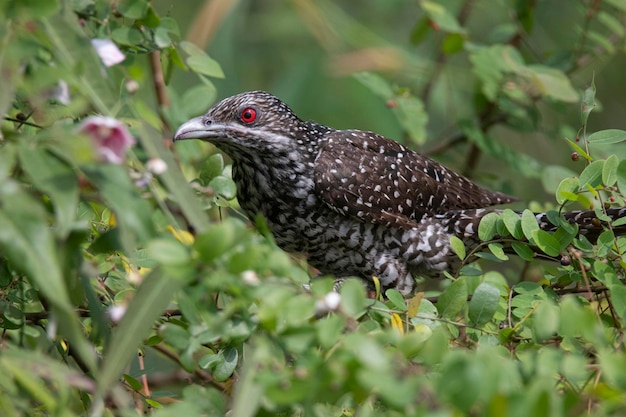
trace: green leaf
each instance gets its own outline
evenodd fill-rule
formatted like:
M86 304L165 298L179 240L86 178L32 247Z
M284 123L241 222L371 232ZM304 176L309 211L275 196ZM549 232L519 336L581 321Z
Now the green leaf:
M545 253L550 256L558 256L560 253L560 243L554 236L547 232L542 230L537 229L532 232L532 236L534 241L538 248L542 250Z
M475 326L480 327L490 321L497 310L500 298L500 291L494 286L488 283L481 283L476 289L469 304L469 319Z
M488 40L489 39L490 43L507 43L512 38L517 35L517 26L512 23L509 22L505 23L498 24L490 29Z
M491 253L489 252L478 252L474 254L479 258L487 260L491 262L502 262L503 260L497 257Z
M509 237L511 234L504 223L503 219L502 221L501 212L498 219L496 223L496 232L497 236L502 237Z
M602 23L612 32L623 38L626 33L626 31L621 21L613 15L601 9L596 16L598 20Z
M418 144L423 144L426 140L426 125L428 121L428 116L420 99L411 95L404 94L394 98L397 106L393 109L394 114L396 115L402 126L406 131L414 142Z
M497 228L496 223L499 217L498 214L492 212L487 214L481 220L478 229L478 236L481 241L487 241L492 240L496 236L497 232Z
M437 309L443 318L454 319L463 309L467 304L468 290L466 280L461 278L451 283L440 295L437 304Z
M426 37L431 31L431 27L429 24L429 18L426 16L421 16L417 21L411 32L410 36L410 40L413 45L419 45Z
M196 237L194 244L194 249L198 251L203 262L210 263L215 259L221 256L238 242L243 232L243 225L239 221L229 218L220 223L212 224L206 231Z
M515 252L518 256L524 260L529 262L533 260L534 256L534 253L532 249L528 247L528 245L524 243L520 242L512 242L512 247Z
M146 248L152 258L161 264L175 266L185 264L190 261L190 254L187 248L180 242L172 238L158 238L150 241Z
M136 354L141 343L149 334L156 320L167 307L179 287L194 274L194 270L190 268L176 268L176 276L167 275L162 268L155 268L145 277L136 292L119 324L113 331L110 342L105 348L101 368L96 377L97 385L96 395L102 398L119 377L130 361Z
M626 217L622 217L612 222L612 226L615 227L620 226L626 224Z
M579 94L573 87L567 75L561 71L556 69L540 65L529 65L527 68L531 70L532 78L539 90L545 95L559 101L568 102L577 102L579 99Z
M563 204L568 201L577 201L578 197L577 193L580 187L579 185L579 181L577 177L569 177L563 179L558 186L556 192L556 200L559 204Z
M122 45L133 46L137 45L143 41L143 36L141 32L137 29L130 27L121 27L112 31L111 38L117 43Z
M602 171L604 164L604 160L597 160L590 163L583 171L580 175L579 178L580 187L584 187L588 185L591 187L596 187L601 184L602 175Z
M232 179L225 176L221 175L214 178L209 182L208 187L213 188L215 192L220 196L227 200L231 200L235 198L237 190L236 185Z
M502 244L498 243L489 243L488 247L492 254L497 258L504 261L508 260L509 258L504 252Z
M385 293L388 300L393 304L392 308L395 310L398 310L402 312L406 311L407 307L406 303L404 298L400 292L394 289L388 289Z
M450 239L450 243L452 248L455 253L461 260L465 259L466 255L466 251L465 246L462 240L455 236L451 236Z
M592 134L587 137L587 141L591 144L613 144L622 142L626 140L626 130L614 129L607 129L596 132Z
M612 248L615 243L615 236L613 230L606 230L598 236L597 243L599 252L598 256L606 256L610 252Z
M140 19L144 17L148 11L149 3L144 0L122 0L118 6L119 12L124 16L131 19Z
M605 186L610 187L614 185L617 181L617 169L620 161L616 155L610 155L604 163L602 170L602 182Z
M558 329L560 316L558 306L552 302L547 300L541 300L533 315L532 325L535 337L539 341L545 341L554 336Z
M143 387L141 382L131 376L127 374L123 374L122 376L123 378L133 390L137 391L137 392L141 391Z
M219 352L217 356L219 359L214 367L213 376L216 381L226 381L233 373L237 365L239 356L236 348L232 347L227 347Z
M224 167L224 162L223 155L219 152L213 154L207 158L205 160L199 173L199 177L204 184L206 184L212 179L222 174Z
M379 75L375 73L369 72L359 72L354 74L353 73L353 77L377 96L385 100L389 98L395 94L389 83L386 79Z
M508 45L495 45L487 47L481 47L473 50L470 56L470 60L473 65L473 71L482 83L481 88L484 95L490 100L494 101L501 92L502 81L507 74L512 73L519 74L523 73L525 69L523 57L518 50Z
M189 56L186 61L187 65L194 71L214 78L224 78L224 74L218 62L211 58L202 50L190 42L184 41L179 44L182 48Z
M346 324L345 318L338 315L329 315L315 322L315 326L317 329L317 336L321 346L326 349L329 349L339 341L345 328Z
M616 173L617 177L617 185L619 190L622 195L626 195L626 160L621 160L619 164L618 165Z
M586 33L587 38L591 41L594 42L608 54L614 54L616 51L616 47L613 41L607 36L603 33L591 30L588 30Z
M341 309L348 315L355 318L360 316L365 312L365 308L367 304L365 289L363 285L359 280L351 279L344 281L340 289L341 301Z
M626 287L623 283L619 282L620 283L613 284L609 286L611 302L616 312L617 317L624 317L626 314Z
M615 392L624 392L626 389L626 374L622 370L626 368L626 357L623 352L611 351L607 349L603 349L598 355L598 361L603 377L607 384L612 387Z
M568 138L564 138L568 141L569 144L577 153L588 161L592 161L593 159L587 152L576 143Z
M426 299L422 299L419 308L417 315L411 319L411 323L415 326L424 325L431 329L435 329L441 325L440 321L436 320L438 316L438 311L433 303Z
M535 231L539 230L539 228L536 217L534 213L527 209L523 211L521 219L521 225L524 236L530 241L532 240Z
M72 227L75 220L79 197L78 181L74 170L55 156L40 148L21 146L18 150L21 165L37 188L48 195L54 205L57 224L57 234L65 237Z
M464 45L466 37L464 35L457 33L449 33L444 39L442 43L442 51L447 54L454 54L463 50Z
M520 214L515 212L512 210L507 208L500 214L500 218L510 234L516 239L520 239L523 237L523 233L521 225L521 219Z
M451 13L441 4L428 0L424 0L419 3L421 7L431 20L442 30L446 32L457 33L466 33L465 29L459 24L455 16Z
M162 49L169 47L172 43L172 39L170 38L169 31L162 27L157 27L154 31L154 41L157 46Z
M622 12L626 12L626 4L621 0L605 0L606 2L616 8Z
M595 340L594 333L598 331L597 322L597 318L592 309L584 307L578 299L576 295L565 295L559 304L560 310L559 334L563 337L570 337L591 336L590 340Z

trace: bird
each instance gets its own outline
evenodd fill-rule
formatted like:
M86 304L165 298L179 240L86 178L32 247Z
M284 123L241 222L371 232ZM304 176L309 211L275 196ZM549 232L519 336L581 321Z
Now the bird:
M417 277L442 278L445 271L455 271L462 262L452 248L451 237L456 236L469 248L479 245L478 228L481 219L489 213L502 211L492 207L517 201L516 197L483 188L464 176L427 157L416 152L393 140L372 132L359 130L339 130L311 121L302 120L280 99L265 91L249 91L225 98L210 108L207 113L183 123L175 133L174 140L199 139L212 143L232 159L232 176L236 185L239 204L248 218L253 221L260 215L265 219L277 245L288 252L305 254L309 264L323 274L340 278L359 277L372 287L375 276L383 290L392 288L407 296L414 292ZM568 222L578 224L581 231L603 229L594 212L589 210L565 213ZM555 230L544 212L536 215L540 229ZM624 209L612 209L610 216L622 217Z

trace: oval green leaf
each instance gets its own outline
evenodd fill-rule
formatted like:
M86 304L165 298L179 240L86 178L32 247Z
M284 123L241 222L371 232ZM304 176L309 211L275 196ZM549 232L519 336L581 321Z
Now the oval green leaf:
M620 162L617 156L613 154L608 157L605 162L602 169L602 182L605 186L610 187L616 183L617 179L617 170Z
M442 317L452 319L456 317L463 309L467 303L468 291L466 281L465 279L458 279L450 284L440 295L437 304L437 308Z
M577 201L577 193L579 189L579 182L578 178L574 177L569 177L563 179L559 184L556 191L556 199L559 204L563 204L568 201Z
M469 319L476 327L481 327L491 320L497 309L500 297L500 291L494 286L488 283L482 282L476 289L469 304Z
M522 230L524 235L529 241L533 239L533 233L537 230L539 230L539 228L535 214L531 210L525 209L522 214L521 224Z
M594 187L598 186L601 182L602 176L602 171L604 164L605 160L596 160L589 164L583 171L580 175L579 180L580 186L584 187L587 185Z
M621 142L626 140L626 130L614 129L606 129L594 133L587 137L587 142L595 144L613 144Z
M554 236L547 232L542 230L535 230L533 233L533 239L536 245L545 253L550 256L558 256L560 252L560 243Z
M466 255L466 249L464 244L462 240L455 236L451 236L450 239L450 243L452 248L455 253L461 260L465 259Z
M496 224L499 216L495 213L489 213L481 219L478 229L478 236L481 241L488 241L494 238L497 232Z

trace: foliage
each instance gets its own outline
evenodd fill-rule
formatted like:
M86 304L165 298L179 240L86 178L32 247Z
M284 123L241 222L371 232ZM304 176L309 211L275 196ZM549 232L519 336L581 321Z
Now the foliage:
M583 90L574 76L587 65L624 50L626 8L617 0L576 4L579 19L570 28L578 41L536 53L543 39L532 31L539 12L535 2L498 2L507 19L487 22L488 35L469 20L474 2L419 1L407 48L396 48L362 24L345 9L332 2L293 1L295 8L320 43L335 52L333 72L351 75L375 97L383 98L392 119L413 146L428 145L433 154L461 149L469 156L463 170L471 175L481 154L503 161L515 175L543 179L543 186L557 198L547 216L555 232L539 230L537 217L525 209L521 215L509 209L486 217L479 229L482 242L473 248L453 239L454 251L467 263L436 290L418 293L407 301L395 290L368 295L359 281L346 280L336 295L331 278L310 279L305 265L277 248L259 220L259 233L246 225L239 213L228 162L207 145L188 143L171 147L170 132L183 121L205 110L216 98L215 82L226 75L219 63L192 42L182 41L178 21L144 0L13 0L0 4L1 133L0 138L0 326L4 330L0 355L0 410L3 415L205 415L408 416L412 415L617 416L626 413L624 327L626 300L623 219L610 223L605 210L622 205L626 194L626 165L617 145L626 139L625 131L616 128L587 132L592 111L599 109L594 82ZM531 134L542 132L540 108L560 111L580 104L580 119L560 123L551 136L567 138L550 146L573 149L579 173L555 163L549 166L530 151L523 153L499 138L496 127ZM594 242L580 236L561 214L575 205L594 209L607 228ZM446 99L464 109L453 120L460 130L441 143L427 140L438 101ZM473 101L439 93L440 81L455 59L464 63ZM182 73L196 84L185 91L169 83ZM538 249L561 263L539 263L533 254ZM386 13L407 6L397 0L379 9ZM422 48L431 55L417 57L410 48ZM492 186L512 187L510 181L492 181ZM415 67L429 73L429 77L416 75ZM514 252L522 261L508 260Z

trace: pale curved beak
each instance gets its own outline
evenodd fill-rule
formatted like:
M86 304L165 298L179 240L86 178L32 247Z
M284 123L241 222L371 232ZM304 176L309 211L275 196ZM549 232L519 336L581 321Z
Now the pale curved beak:
M208 126L205 122L204 116L200 116L189 120L181 125L176 132L173 139L175 141L189 139L201 139L211 137L215 137L216 133L209 123Z

